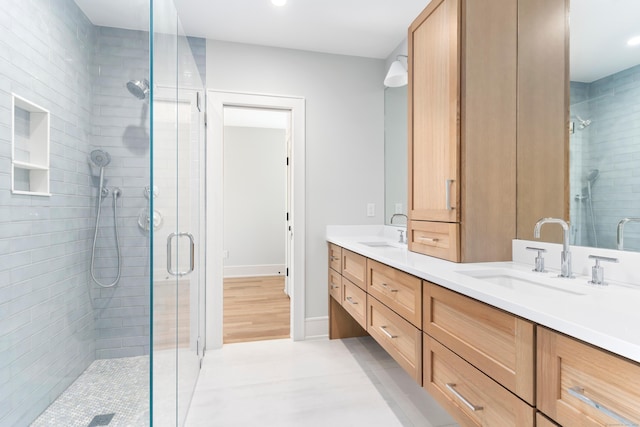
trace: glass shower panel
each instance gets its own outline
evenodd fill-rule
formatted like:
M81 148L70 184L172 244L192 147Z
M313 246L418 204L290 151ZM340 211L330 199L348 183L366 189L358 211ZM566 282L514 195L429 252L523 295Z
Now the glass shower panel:
M189 42L180 29L179 18L171 1L154 2L153 32L153 184L157 197L153 197L154 226L153 237L153 398L153 424L159 426L184 424L199 371L204 343L200 337L204 337L202 326L204 294L204 270L200 264L204 256L203 221L203 171L199 166L204 151L204 95L203 84Z

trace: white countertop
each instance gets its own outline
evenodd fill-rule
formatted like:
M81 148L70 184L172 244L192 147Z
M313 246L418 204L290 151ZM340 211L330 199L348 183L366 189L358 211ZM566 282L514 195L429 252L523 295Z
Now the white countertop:
M611 270L625 278L633 277L627 272L638 265L637 260L640 255L607 250L571 247L574 258L579 255L575 279L557 278L559 270L552 268L557 264L553 250L561 245L543 244L536 242L514 241L514 259L523 258L525 244L530 243L547 248L550 252L546 254L548 273L532 273L534 254L527 252L533 262L465 263L455 263L407 251L407 246L398 243L397 227L384 226L328 226L327 231L327 240L344 248L509 312L539 324L584 341L640 363L640 281L625 283L607 279L608 264L604 263L606 279L610 286L601 287L588 284L586 252L607 255L620 254L622 264L635 260L633 264L624 266L626 274L620 273L621 267ZM469 274L480 276L493 272L510 275L523 279L514 286L495 284ZM363 243L384 242L391 246L372 247ZM539 285L532 283L528 285L526 280L535 280Z

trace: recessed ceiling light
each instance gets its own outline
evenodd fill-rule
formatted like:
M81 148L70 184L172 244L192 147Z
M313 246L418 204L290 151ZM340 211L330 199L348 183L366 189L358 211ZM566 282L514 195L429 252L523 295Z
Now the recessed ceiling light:
M285 5L287 1L288 0L271 0L271 3L276 6L279 7L281 7Z
M630 46L633 46L640 45L640 36L635 36L637 37L632 37L632 38L628 40L627 44Z

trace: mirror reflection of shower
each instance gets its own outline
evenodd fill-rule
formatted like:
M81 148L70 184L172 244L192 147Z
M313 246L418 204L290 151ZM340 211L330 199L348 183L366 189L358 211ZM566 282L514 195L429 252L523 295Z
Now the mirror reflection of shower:
M596 228L596 220L593 208L592 191L594 183L600 177L600 171L597 169L591 169L584 178L585 184L582 189L581 194L576 195L575 199L578 203L578 212L581 213L582 204L585 202L587 210L587 215L589 215L590 229L591 236L593 240L592 244L596 247L598 246L598 240Z
M98 149L91 151L89 159L91 164L99 169L99 180L97 198L97 210L92 249L90 271L93 281L100 286L106 288L115 286L120 279L121 273L121 257L120 246L117 223L117 199L121 194L121 190L116 187L111 189L105 186L104 171L106 166L110 165L111 158L108 152ZM103 199L109 196L111 192L113 199L113 223L115 235L115 239L117 254L117 277L110 283L104 283L98 280L95 275L95 254L96 244L100 227L101 208Z

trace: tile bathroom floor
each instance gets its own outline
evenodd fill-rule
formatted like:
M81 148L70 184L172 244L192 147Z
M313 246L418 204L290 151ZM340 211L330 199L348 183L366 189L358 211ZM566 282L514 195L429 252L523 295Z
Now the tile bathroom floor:
M106 425L110 427L127 426L143 427L149 425L149 356L140 356L115 359L103 359L94 361L72 385L68 388L32 423L30 427L52 427L56 426L73 427L81 427Z
M223 345L223 349L207 351L186 422L187 427L217 426L338 427L366 426L373 427L411 426L432 427L457 426L454 420L423 390L404 371L371 337L340 340L315 340L296 342L288 339Z

